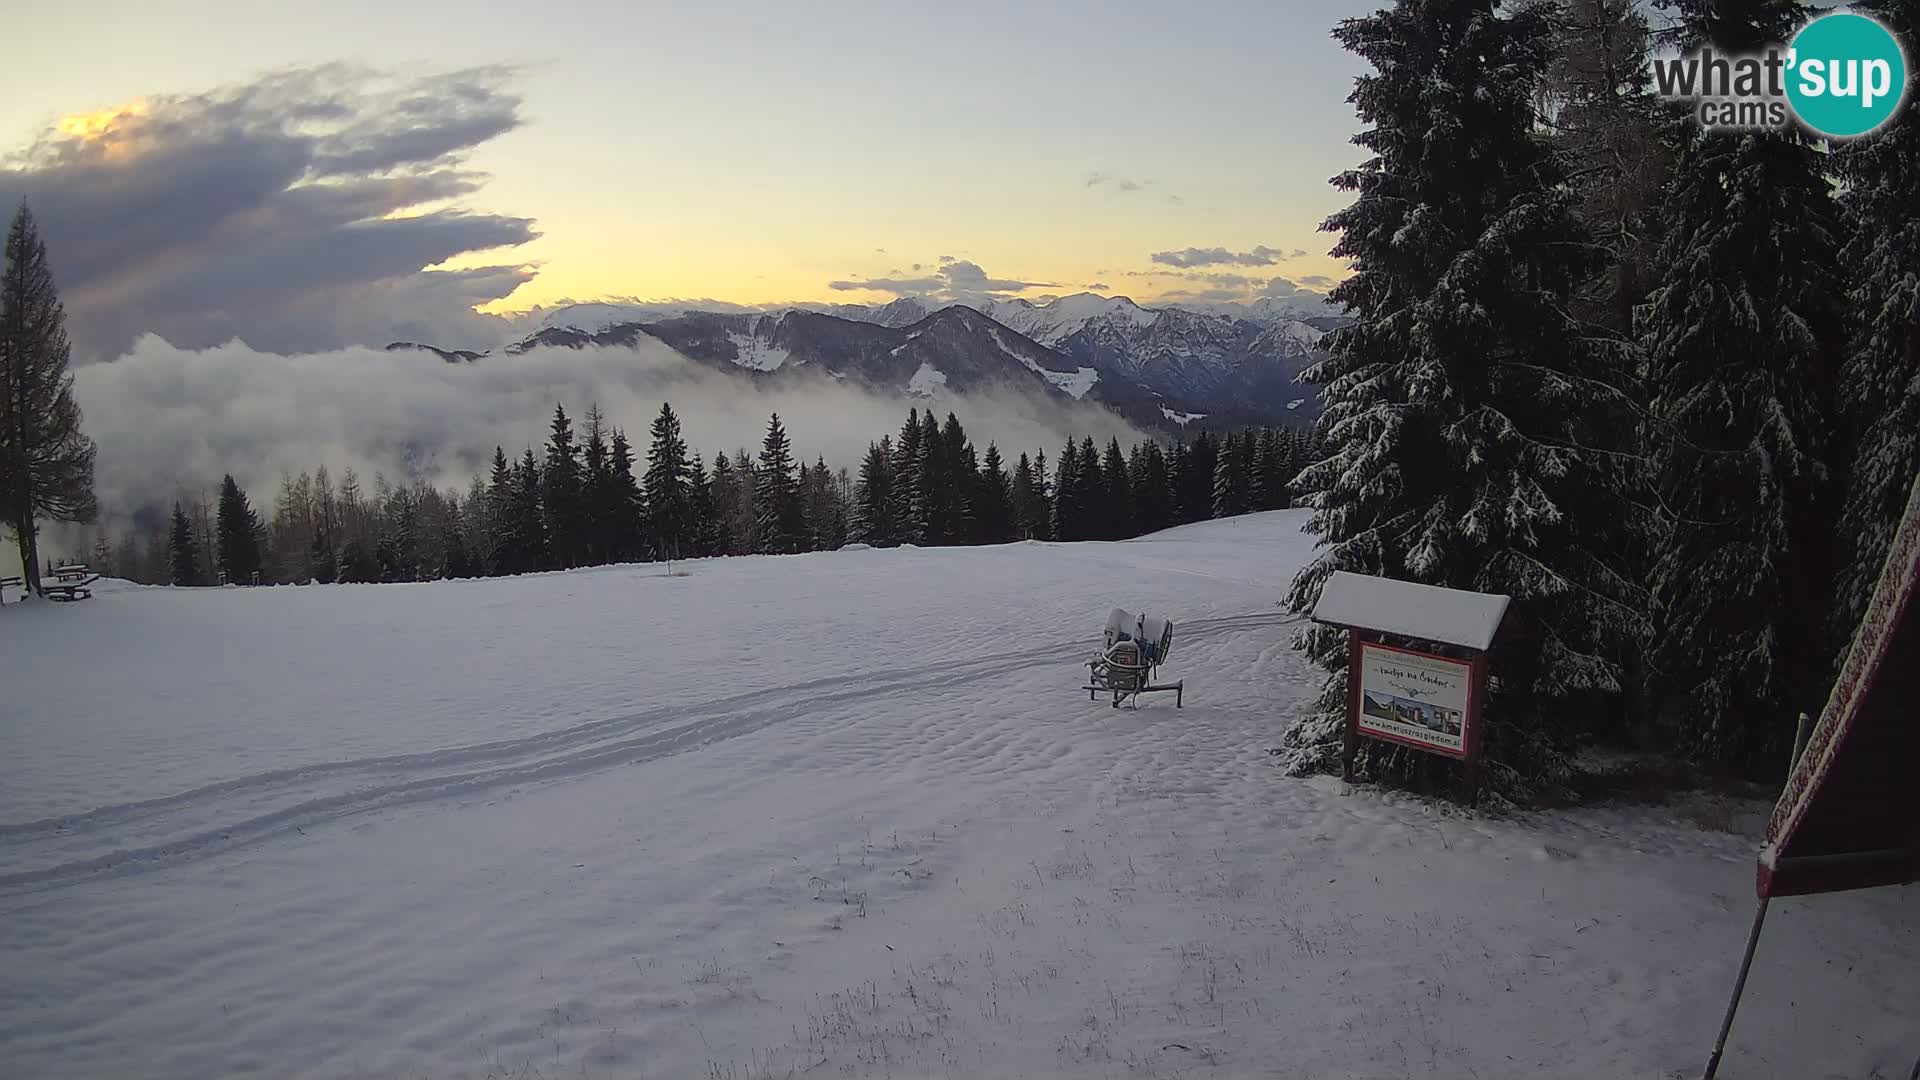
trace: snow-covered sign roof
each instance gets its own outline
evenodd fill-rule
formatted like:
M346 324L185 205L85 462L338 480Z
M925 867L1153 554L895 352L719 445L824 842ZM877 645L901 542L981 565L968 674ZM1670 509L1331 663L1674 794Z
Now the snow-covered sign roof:
M1376 631L1485 651L1490 647L1509 606L1510 597L1413 583L1337 570L1325 583L1311 617L1314 621L1349 628Z

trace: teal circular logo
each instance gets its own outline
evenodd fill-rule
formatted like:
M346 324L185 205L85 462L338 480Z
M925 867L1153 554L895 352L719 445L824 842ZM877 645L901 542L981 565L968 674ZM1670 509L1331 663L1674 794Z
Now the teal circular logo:
M1906 94L1908 70L1903 50L1897 38L1876 19L1844 11L1819 17L1803 28L1790 44L1786 92L1790 104L1801 121L1817 133L1836 138L1848 138L1871 133L1889 120L1899 108Z

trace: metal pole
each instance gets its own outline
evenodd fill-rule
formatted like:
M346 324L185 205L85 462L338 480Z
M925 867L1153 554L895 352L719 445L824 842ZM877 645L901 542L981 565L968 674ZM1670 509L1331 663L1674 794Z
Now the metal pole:
M1917 1058L1909 1077L1909 1080L1920 1080L1920 1058Z
M1711 1080L1715 1077L1754 956L1769 903L1771 897L1762 897L1759 902L1731 997L1708 1063L1701 1080Z
M1801 712L1798 716L1794 748L1789 765L1790 769L1796 767L1806 747L1812 728L1812 720L1807 713Z

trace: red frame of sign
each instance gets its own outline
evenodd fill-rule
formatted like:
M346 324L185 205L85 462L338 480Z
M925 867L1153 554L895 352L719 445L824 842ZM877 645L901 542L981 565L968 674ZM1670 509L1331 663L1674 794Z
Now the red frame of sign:
M1478 720L1484 697L1487 665L1485 654L1476 654L1468 660L1362 640L1360 633L1349 631L1349 704L1347 722L1350 736L1375 739L1462 761L1475 761L1479 749ZM1420 657L1468 667L1469 686L1462 726L1462 750L1455 751L1391 734L1362 729L1359 722L1362 681L1359 676L1363 646L1383 651Z

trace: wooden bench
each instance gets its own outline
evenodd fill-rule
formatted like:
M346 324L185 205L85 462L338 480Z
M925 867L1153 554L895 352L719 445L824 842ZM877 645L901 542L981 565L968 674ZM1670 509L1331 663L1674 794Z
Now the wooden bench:
M24 590L24 578L17 576L0 577L0 604L5 604L5 592L7 588L16 588Z

